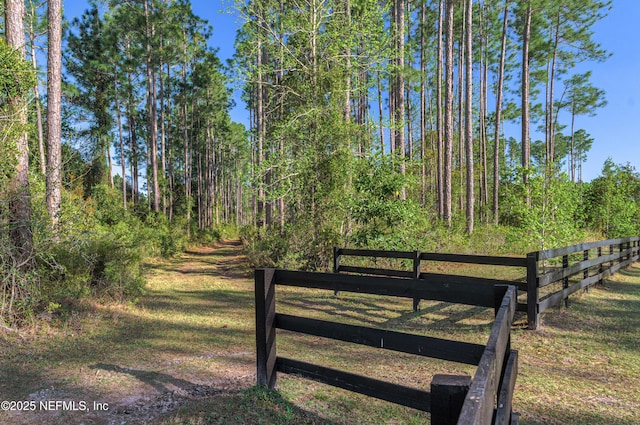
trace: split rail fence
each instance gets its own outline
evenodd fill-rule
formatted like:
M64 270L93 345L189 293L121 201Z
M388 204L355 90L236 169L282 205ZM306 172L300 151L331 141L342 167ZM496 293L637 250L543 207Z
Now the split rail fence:
M434 281L427 285L422 279L304 272L270 269L257 269L255 273L257 385L271 389L275 387L278 372L295 374L320 382L431 413L431 424L436 425L452 425L518 424L518 417L511 409L517 371L517 351L510 348L510 332L516 308L517 289L513 286L478 285L469 280L460 280L454 275L446 282ZM493 307L496 314L486 346L464 342L367 327L344 324L278 313L276 307L276 289L278 285L432 300ZM278 356L276 348L277 329L412 354L430 358L441 359L477 366L474 377L453 375L434 375L429 391L409 387L293 359Z
M640 259L640 237L623 238L584 243L566 247L533 252L523 257L488 256L439 253L423 253L416 251L392 251L334 248L334 273L350 273L421 280L426 284L437 282L458 282L475 283L479 285L514 285L518 290L522 301L516 304L517 311L526 312L528 329L538 329L540 320L540 314L549 308L560 304L564 301L567 306L569 296L579 290L600 282L617 271ZM523 277L518 281L480 278L469 276L453 276L426 272L422 272L423 261L461 263L523 268ZM347 265L343 264L343 257L380 258L409 260L412 269L403 270ZM476 294L471 291L460 296L472 304ZM418 311L420 299L414 298L413 309ZM484 305L481 300L478 305Z

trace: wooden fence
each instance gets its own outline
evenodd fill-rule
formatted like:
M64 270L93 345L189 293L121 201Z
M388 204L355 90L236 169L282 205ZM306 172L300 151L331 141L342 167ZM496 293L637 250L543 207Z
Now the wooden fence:
M513 286L492 286L453 276L445 282L435 279L427 285L422 279L316 273L269 269L257 269L255 275L257 369L257 382L260 387L275 388L277 372L292 373L327 384L431 413L432 425L470 424L518 424L518 416L510 411L517 372L517 351L510 348L510 331L516 307L517 289ZM492 307L496 309L496 317L486 346L475 344L360 326L350 325L278 313L276 309L276 289L278 285L454 302ZM478 366L473 379L465 376L435 375L429 392L279 356L276 351L277 329L285 330L395 351Z
M458 282L481 285L512 285L522 292L527 290L527 282L509 281L505 280L422 272L422 261L445 262L501 266L526 268L528 259L520 257L510 257L437 253L423 253L416 251L390 251L340 248L334 247L334 262L333 269L334 273L354 273L372 275L419 279L424 282L430 284L437 282L443 283ZM411 260L413 270L399 270L384 268L360 267L341 264L342 257L358 257L373 258L402 259ZM458 294L457 303L489 307L486 301L478 300L474 291L467 294ZM413 299L413 310L418 311L420 299ZM519 307L524 312L524 304Z
M577 244L567 247L534 252L527 255L527 294L528 298L527 307L529 329L536 329L539 325L539 315L547 309L563 302L568 306L569 296L577 291L598 283L602 283L603 279L628 266L640 258L640 236ZM545 289L555 283L558 288ZM547 292L541 295L541 291Z
M526 302L517 303L516 310L527 313L528 329L538 329L540 314L550 307L559 305L564 301L568 306L568 297L577 291L602 281L606 277L640 259L640 236L585 243L566 247L529 253L526 257L509 257L431 253L387 251L356 249L334 248L334 273L353 273L404 278L419 279L426 283L451 281L492 285L501 284L514 285L526 298ZM517 267L523 268L523 282L445 275L421 272L421 261L433 261ZM357 257L406 259L412 261L412 270L400 270L344 265L340 259L346 256ZM474 293L469 293L466 302L462 296L458 302L473 304ZM414 298L414 310L419 309L419 298Z

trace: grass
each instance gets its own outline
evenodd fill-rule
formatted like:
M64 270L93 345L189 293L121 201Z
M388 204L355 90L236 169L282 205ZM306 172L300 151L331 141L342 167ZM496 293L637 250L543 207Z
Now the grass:
M514 336L513 345L520 350L521 360L516 391L516 406L523 414L522 424L640 424L640 383L637 378L640 374L640 268L636 265L620 272L604 286L592 287L589 292L572 298L570 309L558 308L544 314L541 330L536 332L520 331Z
M148 292L138 305L103 305L87 302L80 305L81 312L64 321L43 322L20 335L0 335L0 400L83 400L109 403L109 412L68 412L0 413L0 423L15 424L40 423L55 424L152 423L164 425L189 424L428 424L430 415L288 375L278 375L278 392L266 392L255 388L255 363L253 281L235 245L225 244L214 249L200 248L173 260L158 260L148 265ZM640 267L633 267L619 273L604 286L573 296L570 308L551 309L543 314L540 331L512 330L512 346L521 352L514 407L521 415L521 424L640 424L640 296ZM492 320L492 310L423 300L421 312L411 311L411 300L343 293L337 298L329 292L278 286L277 301L280 312L485 344ZM435 373L474 374L474 367L327 340L279 332L277 342L278 354L427 390Z

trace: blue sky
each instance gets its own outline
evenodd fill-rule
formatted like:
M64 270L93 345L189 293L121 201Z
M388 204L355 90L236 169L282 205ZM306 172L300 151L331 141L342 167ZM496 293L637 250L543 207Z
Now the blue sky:
M617 163L630 163L640 170L640 34L637 29L640 22L640 0L613 0L613 8L605 19L595 25L595 39L614 55L605 62L592 64L588 67L593 71L592 81L594 85L605 90L608 104L605 108L600 109L595 117L580 117L579 125L594 137L594 144L582 171L586 181L599 176L604 160L609 156Z
M576 122L576 129L583 128L594 137L593 146L583 167L583 179L588 181L598 176L606 158L611 157L615 163L630 163L640 171L640 33L637 28L640 23L640 0L613 0L613 7L606 18L596 24L594 28L595 40L614 55L603 63L583 64L581 71L592 69L592 83L605 91L608 105L598 111L596 117L577 117ZM214 29L210 44L220 49L219 56L224 60L233 55L235 34L240 21L233 13L231 1L219 0L192 0L194 13L210 22ZM83 0L67 1L65 2L65 16L69 19L82 13L88 6L88 2ZM238 104L232 112L232 119L247 124L248 114L237 93L235 97ZM513 137L520 138L517 132Z

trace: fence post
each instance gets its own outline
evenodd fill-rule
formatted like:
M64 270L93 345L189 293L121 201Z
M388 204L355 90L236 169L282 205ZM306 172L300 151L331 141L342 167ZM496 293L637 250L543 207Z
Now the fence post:
M609 263L609 269L611 269L616 263L612 256L611 262L610 260ZM609 244L609 255L613 256L613 244ZM608 274L611 275L611 273Z
M619 243L618 245L619 255L619 259L618 263L622 263L624 261L622 253L623 251L623 243Z
M340 248L334 246L333 249L333 273L339 273L340 263ZM340 292L338 290L334 290L334 296L338 296Z
M413 278L415 279L419 279L420 277L420 252L418 251L414 251L413 256ZM415 312L419 311L420 307L420 303L421 299L419 298L414 298L413 301L413 311Z
M562 268L564 269L568 268L569 263L568 259L568 255L564 255L562 258ZM567 289L569 286L569 277L567 276L563 278L563 289ZM568 308L569 306L569 300L568 296L564 299L565 307Z
M509 286L505 284L503 285L494 285L494 316L496 316L500 308L505 295L507 293Z
M603 282L602 274L604 270L604 266L602 262L599 265L598 274L599 272L600 278L598 284L602 286ZM602 247L598 247L597 249L597 253L598 257L601 257L602 255Z
M257 385L271 389L275 388L276 378L276 372L275 368L276 356L276 330L274 326L275 314L275 269L271 268L255 270L255 296L256 330L257 366Z
M459 418L465 398L470 387L471 381L471 377L462 375L446 375L438 374L433 377L431 384L431 425L455 425Z
M583 279L587 279L589 276L589 269L588 267L584 269L583 274ZM589 250L584 250L583 255L583 260L585 260L585 261L589 259ZM587 286L585 286L585 292L587 292L589 291L589 287Z
M527 253L527 311L528 327L531 331L537 329L539 324L538 311L538 252Z

